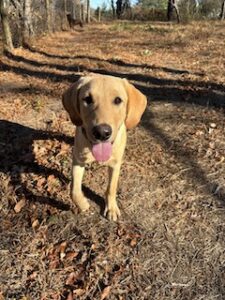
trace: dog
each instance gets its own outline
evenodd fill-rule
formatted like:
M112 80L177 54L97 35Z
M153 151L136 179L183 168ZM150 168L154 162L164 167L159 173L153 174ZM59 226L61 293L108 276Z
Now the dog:
M73 29L74 29L75 26L78 25L81 27L83 27L83 22L75 19L72 17L70 13L67 13L67 18L69 25L70 28Z
M137 126L145 109L147 104L147 97L125 79L123 79L111 76L98 74L89 74L81 78L65 91L62 98L63 105L69 116L73 124L77 126L73 152L72 179L71 195L73 201L81 211L85 211L89 209L89 204L82 191L82 180L84 173L85 165L94 161L105 164L109 167L109 183L106 195L106 202L104 214L109 220L117 221L121 214L117 204L116 197L117 188L120 170L127 139L127 130Z

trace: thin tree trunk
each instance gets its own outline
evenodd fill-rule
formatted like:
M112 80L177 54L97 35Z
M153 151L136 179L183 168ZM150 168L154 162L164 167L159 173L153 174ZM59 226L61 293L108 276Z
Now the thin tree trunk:
M199 7L199 0L195 0L195 13L198 13Z
M76 17L76 1L73 1L72 4L72 17L75 21Z
M97 9L97 16L98 22L101 22L101 10L99 6Z
M78 4L79 12L79 19L82 23L83 22L82 17L82 13L81 9L82 11L81 5L81 1L80 1L76 4Z
M56 30L56 0L49 0L50 2L50 8L51 22L51 26L52 32L55 32Z
M24 20L23 15L24 13L23 4L22 0L21 2L18 0L10 0L10 1L16 10L16 11L18 14L19 19L18 26L19 27L18 30L18 45L23 46L23 28Z
M225 0L224 2L223 0L221 9L220 18L222 20L224 20L225 16Z
M171 0L168 0L167 15L167 20L170 21L171 21L172 17L173 9L173 5Z
M187 0L187 4L185 5L187 5L186 7L186 11L188 18L190 15L190 2L191 1Z
M32 15L31 8L32 0L25 0L24 3L24 14L23 19L23 43L26 43L29 38L33 35L34 35L33 27L32 22Z
M67 0L63 0L63 5L62 20L62 30L67 29L68 26L66 25L68 24L67 19Z
M50 0L45 0L46 15L47 21L46 19L47 23L47 31L51 33L52 31L52 22L51 13L50 4Z
M180 23L180 16L178 6L176 0L168 0L167 16L168 21L171 21L173 12L173 10L175 10L177 19L177 22Z
M12 39L11 32L8 20L8 1L4 0L0 0L0 12L3 35L3 38L4 48L11 50L14 48L13 45Z
M87 23L90 23L90 0L87 0Z
M122 1L123 0L117 0L116 3L116 14L118 19L120 19L122 15L123 10Z
M177 22L180 23L180 18L179 9L177 4L175 0L174 1L174 7L176 14L177 18Z
M116 16L116 11L115 7L114 0L111 0L111 5L113 18L114 20Z
M85 22L84 9L84 5L82 2L80 6L81 8L81 22Z

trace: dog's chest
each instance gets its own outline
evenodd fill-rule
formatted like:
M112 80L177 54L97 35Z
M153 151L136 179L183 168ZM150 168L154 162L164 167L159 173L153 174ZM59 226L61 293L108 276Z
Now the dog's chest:
M87 147L82 147L82 148L77 146L76 143L75 143L73 151L74 158L79 162L83 164L87 164L92 162L95 161L95 160L89 148Z

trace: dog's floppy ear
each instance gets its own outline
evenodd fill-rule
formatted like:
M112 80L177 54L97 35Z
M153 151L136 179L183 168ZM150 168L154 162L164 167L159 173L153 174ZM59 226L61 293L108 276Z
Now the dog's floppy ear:
M124 78L124 82L128 97L127 110L127 116L125 122L127 129L130 129L134 127L138 124L145 109L147 104L147 99L145 95L143 94L125 79Z
M82 125L82 121L80 115L79 108L78 97L79 89L81 85L81 81L80 79L71 86L64 92L64 93L62 97L62 102L65 109L68 113L73 124L77 126L81 126Z

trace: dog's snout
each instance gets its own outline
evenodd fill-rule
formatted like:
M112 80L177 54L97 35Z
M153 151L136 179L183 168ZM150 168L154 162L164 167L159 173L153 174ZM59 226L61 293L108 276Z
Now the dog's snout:
M105 141L109 139L112 133L112 128L107 124L99 124L101 125L94 126L92 130L93 135L96 140Z

